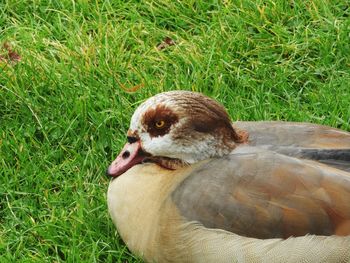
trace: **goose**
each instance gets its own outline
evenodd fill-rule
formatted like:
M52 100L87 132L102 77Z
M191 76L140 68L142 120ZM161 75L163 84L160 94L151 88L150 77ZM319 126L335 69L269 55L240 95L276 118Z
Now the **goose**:
M350 262L350 133L330 127L307 123L279 122L232 122L225 108L214 100L200 93L188 91L170 91L158 94L146 100L137 108L132 116L125 146L107 169L107 174L112 177L107 194L108 210L120 236L131 251L147 262Z

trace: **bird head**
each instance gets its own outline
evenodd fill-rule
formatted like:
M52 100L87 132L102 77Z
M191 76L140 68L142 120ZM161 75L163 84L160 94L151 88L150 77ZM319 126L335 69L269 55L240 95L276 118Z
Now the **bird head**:
M143 162L154 162L167 169L175 169L180 166L187 164L191 164L202 160L214 157L220 157L229 153L235 148L237 144L244 142L246 136L233 128L228 114L223 106L214 100L200 93L187 91L171 91L158 94L148 99L139 106L135 111L131 119L130 127L127 133L127 138L128 142L116 159L109 167L107 173L112 176L118 176L133 166Z

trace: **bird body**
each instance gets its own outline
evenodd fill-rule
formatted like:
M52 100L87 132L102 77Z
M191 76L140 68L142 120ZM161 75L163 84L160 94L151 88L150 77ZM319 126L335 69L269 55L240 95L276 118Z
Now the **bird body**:
M350 262L350 136L347 132L324 126L301 123L273 122L239 122L231 123L225 110L216 102L198 93L177 91L159 94L143 103L134 113L128 133L128 142L108 170L109 175L116 177L111 182L107 193L109 212L120 235L130 250L150 262Z

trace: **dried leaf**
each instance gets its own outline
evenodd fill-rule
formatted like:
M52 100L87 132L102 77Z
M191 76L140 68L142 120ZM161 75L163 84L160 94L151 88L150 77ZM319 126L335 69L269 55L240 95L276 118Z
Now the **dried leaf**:
M21 59L20 55L17 53L13 51L9 51L8 54L9 60L12 61L20 61Z
M17 62L21 60L21 56L16 52L12 49L11 45L7 42L4 42L2 49L6 51L4 52L8 52L7 53L0 55L0 61L5 61L6 63Z
M166 37L163 41L163 42L157 45L157 50L161 51L162 50L170 46L175 45L175 41L169 37Z
M135 92L140 89L144 87L144 83L142 83L138 85L134 86L130 88L126 88L122 83L119 83L122 89L127 92Z

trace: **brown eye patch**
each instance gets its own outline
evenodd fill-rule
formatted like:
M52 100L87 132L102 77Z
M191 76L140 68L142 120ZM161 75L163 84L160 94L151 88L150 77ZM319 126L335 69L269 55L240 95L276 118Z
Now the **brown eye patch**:
M143 126L145 126L147 131L150 135L151 137L155 137L162 136L168 133L172 125L178 122L178 116L170 109L163 105L160 105L155 108L147 111L146 111L143 116L142 121Z

